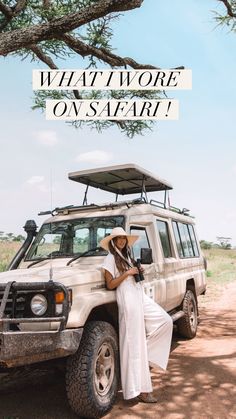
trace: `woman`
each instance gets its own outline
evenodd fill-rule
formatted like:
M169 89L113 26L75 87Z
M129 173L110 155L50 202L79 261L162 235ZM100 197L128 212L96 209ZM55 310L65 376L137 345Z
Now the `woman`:
M120 352L121 382L123 391L124 399L130 399L138 396L139 400L146 403L153 403L157 402L156 398L152 395L152 386L149 365L158 366L165 370L168 362L171 341L173 325L171 317L157 304L144 293L142 282L135 282L134 274L138 274L138 269L134 265L131 257L130 248L138 238L138 236L128 235L121 227L117 227L112 230L111 234L103 239L100 243L101 247L109 251L104 261L103 266L107 288L111 290L116 289L117 300L119 312L119 338Z

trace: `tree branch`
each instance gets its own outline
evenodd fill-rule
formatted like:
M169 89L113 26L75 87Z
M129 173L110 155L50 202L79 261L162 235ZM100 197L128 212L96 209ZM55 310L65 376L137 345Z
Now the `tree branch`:
M58 69L58 68L50 57L43 52L43 50L37 45L33 44L29 46L29 49L38 57L40 61L44 62L49 68L54 69Z
M0 1L0 11L4 14L6 18L8 18L12 16L12 10L11 8Z
M83 57L91 55L95 56L98 59L107 63L113 67L118 66L124 66L125 64L124 59L112 53L104 48L98 48L87 44L78 39L75 39L73 36L66 34L63 35L58 37L60 40L64 41L67 46L74 51L79 54Z
M1 2L0 3L0 11L4 14L5 18L3 22L0 26L0 31L2 31L8 24L11 19L12 19L13 15L12 9L6 5Z
M26 6L28 1L26 0L18 0L16 4L13 9L14 11L14 16L22 11Z
M135 69L155 69L159 70L161 68L148 64L141 64L137 62L133 59L129 57L121 57L112 53L108 50L103 47L99 48L86 44L77 38L76 40L73 36L66 34L62 35L57 38L64 41L67 46L74 51L79 54L83 57L90 55L92 55L113 67L129 66ZM179 69L185 68L181 66L177 68Z
M236 13L233 12L233 8L232 7L228 0L217 0L221 2L225 5L225 6L227 10L227 13L230 17L235 18L236 18Z
M0 36L0 55L5 55L23 48L28 48L31 43L36 44L41 41L55 38L59 35L73 30L85 24L111 13L129 10L140 7L144 0L100 0L93 5L85 8L78 12L69 14L59 18L53 19L49 22L32 26L27 28L14 30L9 33L2 33Z
M0 10L5 16L5 20L0 27L0 31L1 31L8 25L11 20L25 8L27 4L27 0L18 0L14 7L9 7L0 2Z
M58 69L58 68L51 58L43 52L43 50L37 45L34 44L29 47L29 48L38 58L38 59L46 64L49 68L54 69ZM80 95L79 91L75 90L73 90L74 95L76 99L82 99L81 95Z
M43 0L43 8L45 9L49 9L51 6L51 0Z

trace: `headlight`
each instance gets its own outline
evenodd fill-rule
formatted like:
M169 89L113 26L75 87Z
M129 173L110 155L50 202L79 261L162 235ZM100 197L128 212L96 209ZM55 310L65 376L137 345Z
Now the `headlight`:
M32 299L30 305L32 311L34 315L39 316L41 316L45 314L47 310L48 306L47 300L44 295L40 294L36 294Z

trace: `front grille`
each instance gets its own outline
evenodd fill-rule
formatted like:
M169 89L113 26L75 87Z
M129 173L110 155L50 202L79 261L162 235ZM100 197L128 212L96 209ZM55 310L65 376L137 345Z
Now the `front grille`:
M4 317L13 318L23 318L24 316L26 306L27 296L26 292L22 291L17 291L17 293L15 292L10 292L8 296L4 312ZM2 301L4 293L3 291L0 291L0 306Z
M20 283L12 281L5 284L0 284L0 332L10 330L18 330L18 326L22 323L53 322L59 322L60 324L58 330L64 330L66 325L70 309L69 291L63 284L50 280L47 282L25 282ZM48 303L48 308L44 315L41 317L34 315L31 310L31 301L33 296L38 293L45 295ZM64 296L61 313L57 314L55 311L55 292L63 292Z

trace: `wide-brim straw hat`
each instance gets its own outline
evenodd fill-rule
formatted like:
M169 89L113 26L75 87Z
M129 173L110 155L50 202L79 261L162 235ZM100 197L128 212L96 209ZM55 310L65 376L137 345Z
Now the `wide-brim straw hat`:
M116 237L121 236L125 236L127 239L128 245L131 246L138 240L139 236L137 235L128 235L122 227L115 227L108 236L107 236L100 241L100 246L106 250L108 251L109 249L109 242Z

